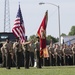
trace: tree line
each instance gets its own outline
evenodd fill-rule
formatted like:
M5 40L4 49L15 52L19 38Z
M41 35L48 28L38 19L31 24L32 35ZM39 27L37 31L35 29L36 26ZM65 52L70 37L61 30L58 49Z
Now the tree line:
M59 41L59 40L58 36L57 38L50 35L48 35L47 37L46 35L46 40L47 44L51 44L50 43L52 39L54 44L55 43ZM69 33L68 32L68 36L71 36L75 35L75 26L72 26ZM36 35L31 35L29 38L29 40L33 40L35 43L36 39ZM65 33L62 33L61 36L67 36Z

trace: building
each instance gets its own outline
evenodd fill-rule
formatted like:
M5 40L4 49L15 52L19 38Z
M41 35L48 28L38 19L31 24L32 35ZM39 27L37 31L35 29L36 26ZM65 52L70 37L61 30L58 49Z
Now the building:
M4 42L6 38L10 37L8 38L13 42L14 42L16 37L14 35L12 32L1 32L0 35L0 42Z
M75 43L75 35L73 36L61 36L61 44L65 43L65 44L69 45Z
M61 44L65 44L64 43L68 45L75 43L75 35L73 36L61 36ZM59 42L58 42L54 44L59 44Z

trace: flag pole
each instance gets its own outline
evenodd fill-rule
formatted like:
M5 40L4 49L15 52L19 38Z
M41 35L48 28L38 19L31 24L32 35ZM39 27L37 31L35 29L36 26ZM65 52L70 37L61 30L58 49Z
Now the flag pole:
M19 4L19 8L20 6L20 1L18 2Z
M59 32L59 44L61 47L61 37L60 33L61 35L60 23L60 9L59 5L57 5L52 3L48 3L40 2L39 5L45 4L49 4L57 7L58 9L58 20Z

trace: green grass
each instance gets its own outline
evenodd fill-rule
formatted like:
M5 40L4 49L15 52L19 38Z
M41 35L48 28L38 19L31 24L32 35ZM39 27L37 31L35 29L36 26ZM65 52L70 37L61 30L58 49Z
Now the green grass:
M26 69L23 67L21 67L21 69L12 68L9 70L5 68L0 68L0 75L75 75L75 66L50 66L48 67L42 67L42 69L32 68L30 66L30 69Z

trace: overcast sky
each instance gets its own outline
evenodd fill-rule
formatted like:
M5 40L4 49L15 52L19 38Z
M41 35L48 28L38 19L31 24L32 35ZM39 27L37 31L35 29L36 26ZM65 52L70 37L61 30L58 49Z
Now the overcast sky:
M36 35L38 29L44 16L46 10L48 10L48 21L47 28L46 32L47 30L47 35L51 35L55 37L59 37L59 29L58 25L59 27L58 20L58 9L57 7L50 4L39 5L40 2L51 3L58 5L59 5L60 9L60 23L61 33L63 33L68 34L70 30L70 29L74 24L75 26L75 0L13 0L9 0L10 12L10 21L11 29L12 29L14 22L14 21L16 18L17 13L18 9L19 1L20 1L20 4L23 18L26 31L26 35L29 36L34 34ZM4 30L4 1L6 0L0 0L0 32L3 32Z

